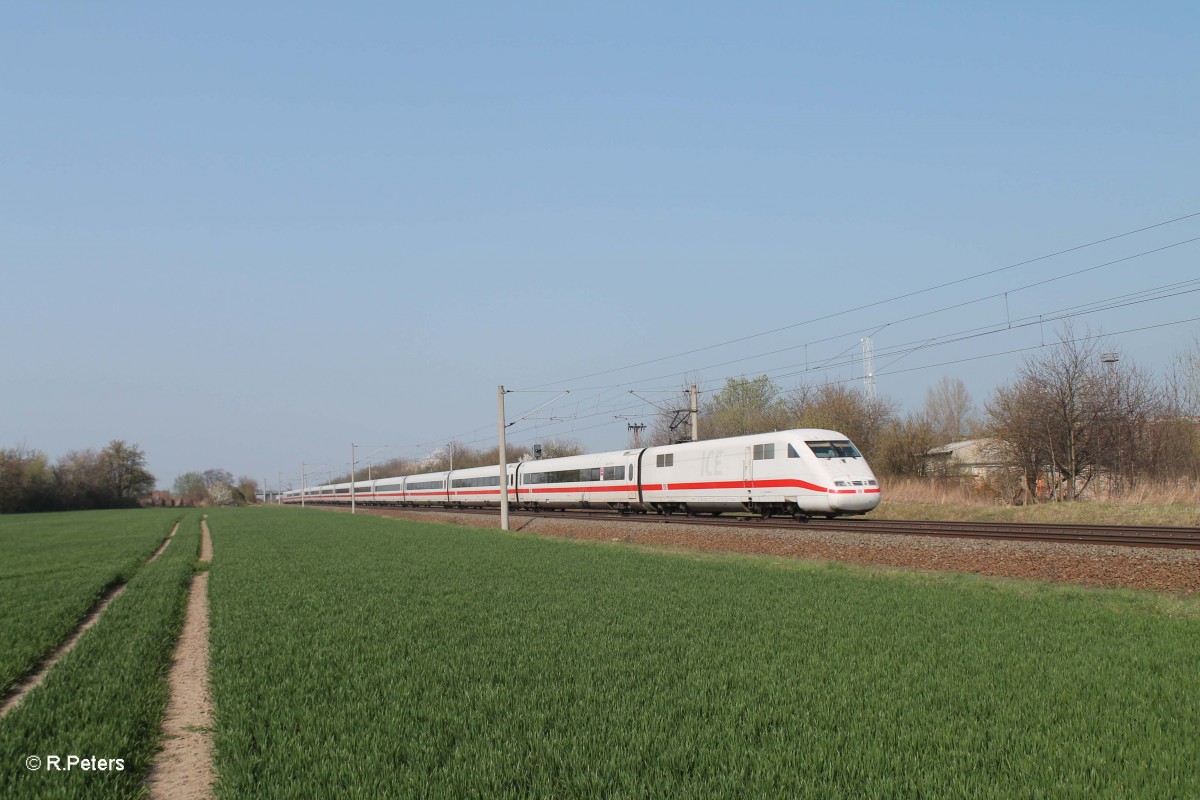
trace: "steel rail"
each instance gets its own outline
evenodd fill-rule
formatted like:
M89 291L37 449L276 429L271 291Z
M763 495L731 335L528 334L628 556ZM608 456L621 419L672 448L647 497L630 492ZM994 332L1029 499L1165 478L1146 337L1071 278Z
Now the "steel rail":
M848 518L795 520L785 517L727 516L672 514L640 514L620 515L610 511L560 510L520 510L513 510L513 516L617 522L636 522L670 525L674 524L791 531L819 530L879 535L899 535L945 537L992 540L1051 542L1074 544L1093 544L1132 547L1200 549L1200 528L1157 526L1126 526L1083 524L1063 525L1032 523L974 522ZM496 509L432 506L370 506L369 509L495 515Z

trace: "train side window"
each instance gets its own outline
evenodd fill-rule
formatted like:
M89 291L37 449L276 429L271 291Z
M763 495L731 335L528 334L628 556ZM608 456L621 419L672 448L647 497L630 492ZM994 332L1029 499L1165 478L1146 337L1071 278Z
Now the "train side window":
M669 453L665 454L656 454L656 467L669 467L673 466L673 453Z
M769 444L764 444L754 445L753 460L766 460L774 458L774 452L775 446L773 442Z
M793 445L789 443L788 446L788 458L800 458L799 453L795 449Z

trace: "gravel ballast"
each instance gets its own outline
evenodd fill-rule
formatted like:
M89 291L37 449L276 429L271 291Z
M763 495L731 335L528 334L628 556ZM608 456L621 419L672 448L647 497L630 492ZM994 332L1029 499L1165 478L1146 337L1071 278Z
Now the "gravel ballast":
M530 517L514 513L510 518L511 530L555 537L723 552L846 562L866 565L965 573L1100 586L1196 594L1200 589L1200 550L969 539L927 536L871 534L821 530L817 521L804 530L754 529L654 523L622 519L583 520ZM498 515L371 508L359 512L420 521L433 521L477 527L499 527Z

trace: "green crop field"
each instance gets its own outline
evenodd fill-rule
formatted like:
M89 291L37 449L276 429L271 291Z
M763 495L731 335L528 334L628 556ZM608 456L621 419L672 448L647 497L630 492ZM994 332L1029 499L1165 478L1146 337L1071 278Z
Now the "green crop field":
M0 516L0 694L4 693L62 641L88 609L102 596L108 587L128 579L162 542L181 513L177 510L136 510Z
M6 800L26 798L130 798L144 795L142 782L158 744L167 694L166 678L183 620L187 588L194 573L200 538L199 516L193 512L185 517L172 543L155 562L139 566L125 589L69 652L49 671L43 684L29 693L21 705L0 720L0 796ZM122 759L124 769L59 771L26 769L24 760L33 755L44 760L55 754L65 763L68 757ZM87 514L59 514L65 524L92 523ZM167 517L154 513L160 527Z
M765 559L691 556L451 527L287 509L219 510L210 515L216 550L210 587L216 755L221 797L985 797L1200 796L1200 623L1194 604L1168 604L1150 596L941 576L915 576Z

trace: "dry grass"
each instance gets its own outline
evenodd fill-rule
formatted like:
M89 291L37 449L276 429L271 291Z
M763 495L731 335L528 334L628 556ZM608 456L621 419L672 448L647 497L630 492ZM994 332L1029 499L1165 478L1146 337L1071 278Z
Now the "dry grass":
M883 500L875 515L883 518L979 521L1000 521L1067 524L1074 523L1146 525L1164 525L1200 527L1200 485L1187 482L1165 483L1144 483L1118 496L1106 493L1094 498L1072 502L1044 502L1027 506L1015 506L1002 502L991 489L961 482L906 479L882 480Z

